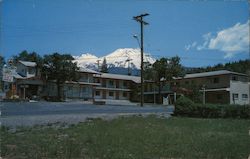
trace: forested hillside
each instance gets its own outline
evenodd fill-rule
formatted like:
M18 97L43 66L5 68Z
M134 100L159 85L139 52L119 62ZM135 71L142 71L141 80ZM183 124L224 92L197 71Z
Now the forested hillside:
M223 70L227 70L236 72L243 73L250 75L250 60L239 60L241 61L227 63L225 64L218 64L214 66L203 67L195 68L189 68L185 69L186 74L193 73L197 73L210 71Z

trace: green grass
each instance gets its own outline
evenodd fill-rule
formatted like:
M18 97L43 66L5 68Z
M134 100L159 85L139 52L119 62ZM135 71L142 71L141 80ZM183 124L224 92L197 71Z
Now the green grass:
M27 128L21 128L13 133L5 128L1 128L1 156L5 158L16 158L20 159L25 158L33 159L38 158L57 158L61 159L68 158L108 158L106 159L133 158L137 159L144 158L148 159L183 158L209 158L213 159L220 158L232 158L234 159L247 158L250 153L250 138L249 134L250 126L250 120L228 119L211 119L179 118L175 117L168 119L161 119L154 116L150 116L145 118L141 117L133 117L121 118L110 121L105 121L98 119L79 124L66 128L50 126Z

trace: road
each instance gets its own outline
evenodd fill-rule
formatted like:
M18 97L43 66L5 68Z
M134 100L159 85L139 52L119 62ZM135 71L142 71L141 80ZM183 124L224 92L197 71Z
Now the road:
M15 127L18 126L25 126L42 125L59 122L72 124L85 121L87 119L92 118L96 118L111 119L119 116L138 115L138 114L145 115L154 114L166 116L170 116L173 111L173 107L157 106L147 106L143 107L135 106L125 106L103 105L97 105L89 104L81 102L38 102L34 103L24 102L15 102L17 103L5 102L0 103L1 115L1 124L5 126Z

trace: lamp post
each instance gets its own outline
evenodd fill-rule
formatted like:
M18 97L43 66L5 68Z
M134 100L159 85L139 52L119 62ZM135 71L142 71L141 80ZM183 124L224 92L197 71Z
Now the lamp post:
M143 107L144 99L144 86L143 81L144 83L143 78L143 48L144 50L143 45L143 27L144 25L148 25L148 23L144 21L143 22L143 17L150 15L147 13L143 14L137 16L134 16L133 19L140 23L141 35L141 41L140 39L141 45L140 43L141 51L141 98L140 103L141 107ZM134 36L135 38L139 38L136 36L136 37Z
M206 97L205 86L205 85L202 86L203 94L203 104L207 103L206 102L205 99L206 99L205 95Z

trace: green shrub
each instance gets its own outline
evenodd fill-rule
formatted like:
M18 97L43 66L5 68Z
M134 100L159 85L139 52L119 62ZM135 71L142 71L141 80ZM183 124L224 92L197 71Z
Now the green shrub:
M186 97L182 96L176 101L175 106L175 110L174 114L177 115L193 117L212 118L250 118L250 105L232 105L212 104L208 104L202 105L204 104L194 103L193 101Z
M182 96L179 98L178 98L175 104L175 114L180 115L188 115L195 114L193 113L197 110L196 106L193 101L186 97Z

